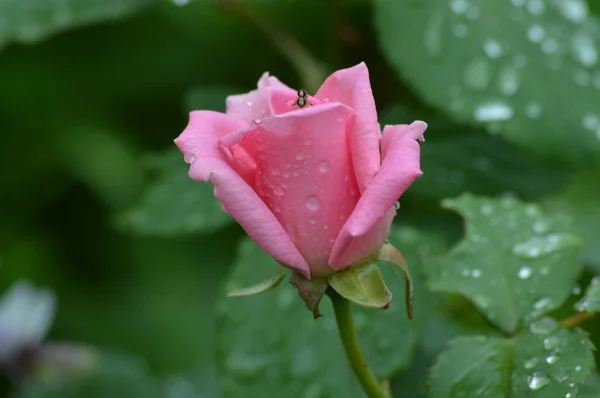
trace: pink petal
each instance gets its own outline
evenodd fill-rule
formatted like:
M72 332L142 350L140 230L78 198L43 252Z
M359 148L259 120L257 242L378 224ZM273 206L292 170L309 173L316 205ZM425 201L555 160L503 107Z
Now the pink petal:
M341 269L360 259L368 251L376 252L384 241L382 239L376 246L368 247L367 243L372 243L378 239L368 237L368 235L383 236L387 221L380 221L384 215L388 213L398 199L414 180L422 174L420 167L420 149L417 140L423 141L423 134L427 127L426 123L417 120L410 125L385 126L383 135L382 146L383 162L380 169L366 189L350 217L342 229L334 245L330 260L331 267ZM361 237L365 240L360 244L353 242Z
M377 113L369 79L368 69L363 62L353 67L337 71L327 78L315 96L323 102L332 101L338 101L352 108L355 113L355 121L354 126L350 132L350 144L355 172L361 194L379 169L380 164L379 145L379 127L377 121Z
M228 134L234 129L242 128L245 123L220 113L203 111L191 113L189 123L185 130L175 141L180 149L191 164L190 171L190 177L197 180L211 181L215 188L215 194L228 213L232 215L253 240L280 263L296 269L307 277L311 276L307 263L294 245L277 219L256 193L228 163L226 154L218 148L219 139ZM233 150L233 156L240 153Z
M347 141L347 126L351 123L352 113L349 108L339 103L312 106L272 117L247 132L240 143L257 162L255 190L275 215L309 265L314 276L322 276L332 273L328 261L335 238L358 200L358 188L354 177L351 156Z
M268 100L268 88L272 87L284 90L292 90L274 77L265 72L258 81L257 89L244 94L228 96L226 100L226 104L227 114L245 121L250 125L257 122L259 123L265 118L271 115Z
M185 159L190 163L199 158L208 157L223 158L217 144L222 137L232 134L246 126L244 121L231 117L222 113L211 111L194 111L190 113L188 125L178 138L174 141L184 155Z

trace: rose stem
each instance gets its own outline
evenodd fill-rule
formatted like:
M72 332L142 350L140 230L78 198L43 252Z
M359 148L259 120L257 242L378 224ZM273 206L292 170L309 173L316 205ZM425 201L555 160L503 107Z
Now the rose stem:
M353 323L350 302L342 297L334 289L329 288L327 293L332 302L341 339L349 362L364 391L369 398L390 398L390 396L385 392L370 368L362 350Z

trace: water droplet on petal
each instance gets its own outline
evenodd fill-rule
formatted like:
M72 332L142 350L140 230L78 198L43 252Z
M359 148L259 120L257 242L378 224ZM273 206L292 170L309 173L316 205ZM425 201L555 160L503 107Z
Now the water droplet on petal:
M303 151L299 151L296 155L296 159L299 160L303 160L305 157L305 153Z
M185 155L184 156L184 161L189 164L193 164L195 162L196 158L197 157L193 154L187 154Z
M310 210L314 211L319 209L320 207L320 201L316 195L311 195L306 198L305 202L305 206Z
M274 193L278 196L282 196L284 195L284 191L283 190L280 186L276 186L274 189Z
M328 171L329 169L329 163L326 161L322 161L319 166L319 170L324 173Z
M310 218L309 223L312 225L316 225L317 223L316 219L312 218Z
M247 99L246 104L248 107L253 107L254 103L252 100L248 100Z
M396 201L394 204L394 208L397 212L399 210L401 206L399 201Z
M255 119L253 120L256 125L260 125L258 124L262 123L262 120L260 119Z
M305 139L304 145L308 146L312 144L312 140L311 139L307 139L306 141Z

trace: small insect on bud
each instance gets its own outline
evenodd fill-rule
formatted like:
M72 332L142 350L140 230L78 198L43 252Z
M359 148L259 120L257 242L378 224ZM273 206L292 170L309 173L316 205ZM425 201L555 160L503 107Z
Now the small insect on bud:
M307 100L308 95L305 89L299 89L297 93L298 97L296 103L296 104L299 108L303 108L308 105L312 105Z

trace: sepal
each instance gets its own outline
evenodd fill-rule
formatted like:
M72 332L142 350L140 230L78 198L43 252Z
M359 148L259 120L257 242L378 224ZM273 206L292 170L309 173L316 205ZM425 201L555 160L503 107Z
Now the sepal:
M345 269L329 276L328 279L329 285L339 294L346 299L364 307L380 309L387 309L391 303L392 294L386 286L379 269L374 263L366 263Z

